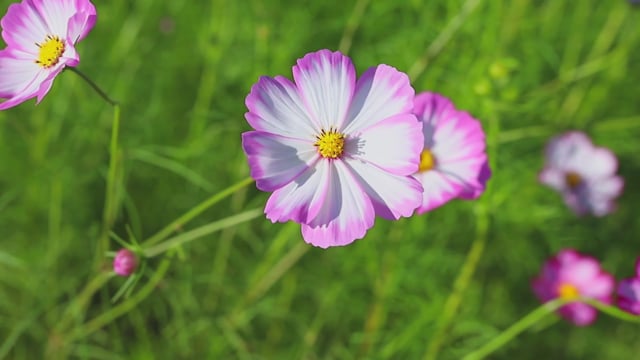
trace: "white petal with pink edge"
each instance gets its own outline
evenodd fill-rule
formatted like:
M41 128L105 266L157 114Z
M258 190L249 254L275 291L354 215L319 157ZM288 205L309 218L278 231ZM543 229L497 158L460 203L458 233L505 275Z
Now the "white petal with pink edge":
M362 238L373 225L375 216L375 212L372 202L353 176L347 166L339 160L333 162L330 168L327 192L321 208L316 217L302 225L302 233L305 241L315 246L325 248L333 246L340 246L349 244L358 239Z
M256 130L294 137L311 139L320 131L307 112L295 86L290 80L280 76L274 78L263 76L252 88L245 102L249 111L244 115L250 125Z
M25 56L26 54L14 51L10 48L0 51L0 97L7 100L0 104L0 111L9 108L36 96L43 96L49 88L43 93L40 86L51 76L52 72L44 70L34 62L25 60L20 58L15 58L18 56Z
M348 139L345 149L348 156L354 157L376 165L389 172L400 175L411 175L417 171L424 142L422 132L422 126L412 114L404 114L390 117L366 129L354 138Z
M390 66L382 64L376 67L369 68L358 80L352 102L349 111L347 121L344 125L344 132L348 134L355 134L388 118L400 114L411 113L413 106L413 99L415 92L411 86L407 75Z
M328 50L321 50L307 55L297 61L297 65L293 66L293 76L302 99L311 116L322 129L327 130L334 128L339 130L346 116L353 94L355 86L355 69L350 59L339 52L332 52Z
M441 206L459 195L463 188L459 183L450 181L450 178L435 170L431 170L413 175L421 183L424 190L421 199L422 199L422 203L417 210L417 213L420 214Z
M329 190L332 170L332 165L330 161L319 160L314 167L307 168L303 173L281 188L274 191L268 200L265 209L266 216L273 222L285 222L291 220L301 223L305 223L310 221L318 215L323 206Z
M242 146L247 155L250 168L251 176L256 180L256 184L259 189L265 191L273 191L285 185L293 180L309 167L313 165L319 156L312 142L258 131L251 131L242 134Z
M350 168L356 180L370 198L374 206L375 211L377 215L390 220L396 220L402 217L406 217L411 216L416 208L421 205L421 198L423 189L419 181L410 176L395 175L377 167L378 166L356 159L345 159L346 166Z

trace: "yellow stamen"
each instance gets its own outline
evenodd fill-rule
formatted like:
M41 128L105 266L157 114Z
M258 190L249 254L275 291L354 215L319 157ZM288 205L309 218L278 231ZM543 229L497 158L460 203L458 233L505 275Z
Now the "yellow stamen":
M431 152L427 149L426 149L421 153L420 157L419 172L425 172L430 170L434 168L435 166L435 158Z
M322 130L320 135L316 136L317 140L314 144L317 148L321 156L325 158L334 159L338 158L344 153L345 136L334 129L329 129L329 131Z
M57 64L60 58L65 50L65 45L63 41L57 36L48 35L44 42L41 44L36 44L40 49L38 58L35 62L44 68L49 68Z
M570 189L574 189L578 187L581 183L582 182L582 178L577 173L573 172L568 172L565 176L565 180L567 185Z
M569 300L578 298L580 295L579 291L574 285L566 283L564 283L560 285L558 289L558 293L559 297L565 300Z

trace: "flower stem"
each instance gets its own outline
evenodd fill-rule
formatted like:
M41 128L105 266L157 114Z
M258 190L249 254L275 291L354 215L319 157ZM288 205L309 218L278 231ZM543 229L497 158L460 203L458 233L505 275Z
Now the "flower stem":
M118 104L118 102L112 99L93 81L86 75L74 67L65 67L65 70L68 70L76 74L82 78L85 82L97 92L100 97L112 106L116 107Z
M218 202L229 196L238 190L252 183L253 179L249 177L213 195L184 214L176 219L152 236L147 239L144 243L147 247L161 241L178 228L191 220L205 211Z
M560 307L570 301L564 300L559 298L557 299L546 303L535 309L508 328L479 349L468 354L462 360L478 360L482 359L501 347L512 340L518 335L535 324L548 315L552 313Z
M163 242L145 249L142 253L147 257L153 257L182 244L199 238L214 232L251 220L262 214L262 210L259 208L246 211L208 224L178 235Z

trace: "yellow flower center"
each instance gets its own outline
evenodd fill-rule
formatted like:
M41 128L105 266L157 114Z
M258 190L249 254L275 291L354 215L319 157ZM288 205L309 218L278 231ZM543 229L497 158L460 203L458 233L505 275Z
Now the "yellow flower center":
M44 42L40 44L35 43L40 49L37 61L35 62L45 69L51 67L57 64L65 49L65 44L60 38L56 36L48 35Z
M567 185L570 189L574 189L578 187L581 183L582 179L579 175L574 172L568 172L565 176L565 180Z
M559 297L565 300L569 300L577 298L580 294L578 290L574 285L566 283L564 283L560 285L558 289L558 293Z
M420 157L419 172L425 172L430 170L434 168L435 164L435 158L431 152L427 149L426 149L421 153Z
M344 153L345 136L334 129L329 129L329 131L322 130L320 135L316 136L317 140L314 144L317 148L321 156L325 158L334 159L338 158Z

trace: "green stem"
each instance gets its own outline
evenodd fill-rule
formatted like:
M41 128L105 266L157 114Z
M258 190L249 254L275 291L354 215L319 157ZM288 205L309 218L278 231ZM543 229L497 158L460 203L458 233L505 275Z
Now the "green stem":
M211 223L192 230L181 234L156 245L148 248L143 251L143 254L147 257L154 257L168 250L185 243L199 238L220 230L251 220L259 216L264 212L259 208L240 213Z
M479 349L465 356L462 360L480 360L498 349L515 338L515 337L541 320L546 316L552 313L560 307L570 301L560 299L556 299L540 306L515 323Z
M249 177L213 195L184 214L147 239L144 243L147 246L152 245L164 239L173 232L180 227L205 211L218 202L229 196L238 190L252 183L253 179Z
M118 104L118 102L112 99L94 82L86 75L74 67L65 67L65 70L68 70L76 74L80 77L104 100L112 106L116 107Z
M106 312L89 321L83 326L78 327L71 337L67 340L72 341L84 337L98 330L131 310L139 303L149 296L152 291L156 288L158 284L164 277L169 268L171 262L169 258L164 258L155 272L148 282L136 293L120 304L110 309Z

